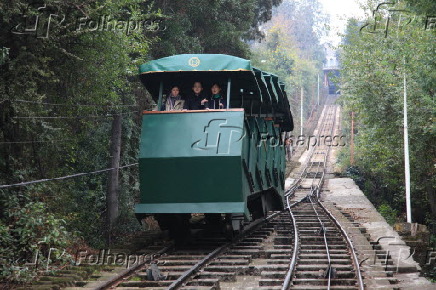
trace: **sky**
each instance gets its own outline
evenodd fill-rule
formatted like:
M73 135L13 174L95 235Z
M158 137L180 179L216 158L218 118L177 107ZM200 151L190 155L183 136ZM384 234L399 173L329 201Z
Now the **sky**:
M323 6L325 12L330 15L330 26L331 28L330 35L326 41L335 43L336 45L340 40L336 33L341 33L345 30L347 18L354 17L363 17L363 10L359 7L358 0L318 0Z

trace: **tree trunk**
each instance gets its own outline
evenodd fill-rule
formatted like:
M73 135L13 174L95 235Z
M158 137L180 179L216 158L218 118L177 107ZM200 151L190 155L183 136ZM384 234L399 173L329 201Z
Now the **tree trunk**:
M119 177L120 155L121 151L122 119L120 115L115 115L113 121L112 125L111 144L110 153L111 157L110 168L116 168L110 171L109 172L107 188L107 199L106 197L107 205L107 238L108 246L111 242L111 236L114 224L119 215L118 208L119 203L118 199Z

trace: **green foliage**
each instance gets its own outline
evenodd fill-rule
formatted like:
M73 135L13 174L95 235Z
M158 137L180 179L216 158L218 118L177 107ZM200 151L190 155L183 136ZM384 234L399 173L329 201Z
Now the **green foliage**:
M164 23L167 29L157 34L160 39L152 48L152 54L154 58L158 58L170 55L185 53L220 53L249 58L249 51L248 46L243 40L252 40L263 36L258 28L261 23L268 21L271 17L272 7L276 6L282 2L281 0L258 0L238 1L232 0L218 1L210 0L204 1L196 0L186 1L182 0L172 1L162 1L156 1L156 7L159 7L169 17Z
M27 282L36 275L36 268L26 266L25 262L30 263L35 260L36 255L39 257L38 264L47 263L48 254L50 248L65 249L72 240L71 236L66 230L64 220L55 218L53 214L47 213L44 203L38 202L28 202L22 207L17 204L10 197L10 203L14 203L14 206L10 205L6 212L4 213L5 217L0 223L0 255L2 262L0 265L0 280L9 281ZM69 255L61 255L58 251L51 256L50 263L64 263L68 261Z
M282 0L218 1L159 1L137 0L108 1L92 0L67 2L51 0L31 3L21 0L0 3L0 169L0 184L12 184L33 180L46 179L107 168L110 160L109 152L112 115L123 114L122 133L121 165L136 163L139 145L138 139L141 119L137 113L152 106L152 102L137 78L137 66L150 58L180 53L225 53L248 57L248 45L243 41L260 37L258 25L270 19L272 8ZM2 263L2 275L10 280L24 280L32 278L35 272L26 270L21 261L28 261L34 250L46 251L45 245L62 248L71 240L71 232L79 234L90 246L103 247L106 219L106 195L107 173L82 176L65 180L4 189L0 195L0 230L1 256L12 262ZM133 214L133 206L138 195L137 168L129 167L120 171L120 216L114 233L125 237L139 229ZM105 16L121 22L154 20L162 30L158 31L134 30L129 33L121 29L110 29L100 22L97 29L87 26L80 26L80 21L91 20L97 23ZM24 31L26 23L35 20L37 15L40 20L36 31ZM47 22L49 13L60 16L53 17L48 30Z
M377 209L380 214L384 217L387 222L391 225L395 224L395 223L397 219L398 212L397 211L387 204L381 204Z
M266 33L266 37L264 41L260 43L254 43L251 45L253 65L261 69L275 74L279 76L281 80L285 82L291 107L293 114L298 115L297 108L300 108L300 88L303 88L305 118L308 118L316 101L317 91L317 76L320 71L324 57L324 50L320 44L320 38L323 32L320 28L320 23L326 20L325 16L321 14L318 0L308 0L299 2L285 1L277 8L271 21L264 26ZM299 118L295 118L294 123L299 126Z
M425 223L431 227L436 219L436 183L434 162L436 135L436 129L434 119L436 109L434 105L436 77L436 64L434 60L434 52L436 45L433 32L424 30L422 22L417 20L400 28L391 26L386 37L383 30L373 31L361 29L364 23L374 24L374 18L361 22L350 20L341 50L341 89L344 108L344 118L348 118L349 112L354 111L356 116L355 155L356 164L361 172L360 176L364 181L364 192L377 204L387 203L395 210L402 213L405 209L403 126L403 84L405 75L407 82L407 91L408 125L410 152L412 204L412 218L414 222ZM394 9L408 9L398 2ZM418 14L415 19L421 19ZM433 225L432 232L436 231ZM430 212L430 218L426 217Z
M123 143L121 165L133 163L137 161L139 117L137 112L145 108L150 102L147 95L139 89L141 85L136 77L138 64L145 62L154 37L151 32L137 30L128 34L121 30L77 28L77 20L86 17L96 20L104 16L125 21L156 19L164 17L158 10L152 10L147 1L127 0L112 2L92 0L79 2L45 1L46 7L40 11L41 3L28 4L28 1L9 1L0 3L0 47L9 54L2 58L0 73L0 184L10 184L108 168L112 114L123 113ZM26 186L3 189L0 198L0 220L2 235L1 239L12 259L22 261L30 259L29 255L41 241L57 247L63 247L68 236L64 232L78 232L91 246L102 246L106 211L106 174L97 174L56 182L49 182ZM61 22L55 17L45 39L37 36L45 29L42 21L35 33L20 34L12 33L28 16L39 15L41 20L47 20L47 13L51 11L66 18ZM138 174L133 168L120 171L126 193L134 198L138 191L135 179ZM13 267L23 267L20 263L4 267L10 277L14 276ZM132 211L132 207L123 207L125 211Z
M430 241L429 245L434 248L435 246L436 248L436 235L434 234L430 236Z
M432 16L434 17L436 9L436 2L432 0L404 0L405 3L407 3L407 7L415 11L420 14L424 14L428 16Z

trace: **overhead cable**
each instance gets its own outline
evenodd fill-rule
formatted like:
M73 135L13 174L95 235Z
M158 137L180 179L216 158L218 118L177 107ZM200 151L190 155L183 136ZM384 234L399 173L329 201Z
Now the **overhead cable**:
M17 102L30 103L42 105L61 106L66 106L91 107L134 107L139 106L136 104L113 104L109 105L99 104L101 105L95 104L67 104L53 103L41 102L24 100L18 99L14 99L16 100L8 100L12 102ZM4 100L1 102L5 101L7 100Z
M58 139L54 140L43 140L25 141L6 141L0 142L0 144L22 144L39 143L51 143L60 142L73 141L76 139Z
M25 182L18 183L16 184L0 185L0 189L14 187L21 186L25 186L29 185L34 184L51 181L61 180L88 175L101 173L114 170L117 169L121 169L129 167L138 165L138 163L132 163L134 164L130 164L118 167L104 169L91 172L83 173L78 173L76 174L59 177L48 179L43 179Z
M126 112L114 114L98 115L78 116L20 116L12 117L12 119L69 119L88 118L103 118L112 117L118 115L125 115L133 113L138 113L141 111L133 111L131 112Z

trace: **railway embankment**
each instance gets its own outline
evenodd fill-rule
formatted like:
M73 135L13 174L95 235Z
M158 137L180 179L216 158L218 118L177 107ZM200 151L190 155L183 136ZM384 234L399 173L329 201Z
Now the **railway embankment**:
M421 267L414 257L414 249L407 245L402 236L390 226L351 178L332 178L325 181L323 193L321 197L324 204L340 219L352 238L357 251L365 274L365 283L369 289L382 286L394 289L406 289L419 287L419 289L435 289L435 285L426 279L420 276Z

